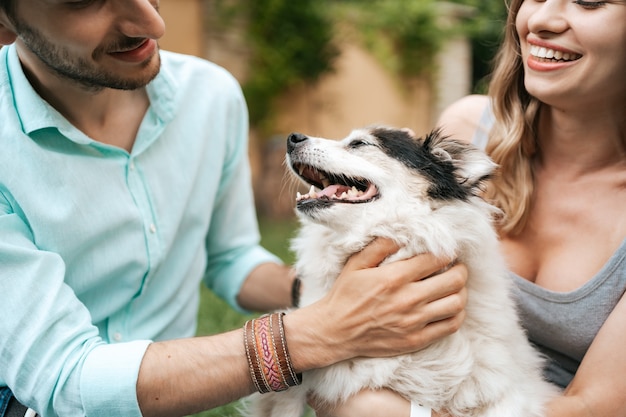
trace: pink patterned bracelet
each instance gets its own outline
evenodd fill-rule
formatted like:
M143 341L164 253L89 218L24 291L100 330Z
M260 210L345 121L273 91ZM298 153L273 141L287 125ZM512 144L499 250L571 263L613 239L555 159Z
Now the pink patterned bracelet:
M278 392L300 384L302 379L301 374L296 374L293 369L285 338L282 317L285 313L275 313L247 321L244 326L244 341L251 377L256 389L262 394L271 391Z

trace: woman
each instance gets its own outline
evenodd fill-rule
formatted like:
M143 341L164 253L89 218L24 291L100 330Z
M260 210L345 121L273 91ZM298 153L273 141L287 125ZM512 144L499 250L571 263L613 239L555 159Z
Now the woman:
M545 373L550 380L563 388L563 394L549 404L546 417L626 416L626 358L622 353L626 340L626 213L626 2L622 0L603 1L561 0L511 0L505 38L497 59L488 97L470 96L460 100L443 113L439 123L448 134L483 147L500 166L500 174L492 183L486 195L505 212L505 217L498 226L504 254L509 264L524 324L531 340L551 359ZM341 416L393 415L398 416L440 416L446 414L414 407L410 414L408 402L389 392L364 392L328 415Z

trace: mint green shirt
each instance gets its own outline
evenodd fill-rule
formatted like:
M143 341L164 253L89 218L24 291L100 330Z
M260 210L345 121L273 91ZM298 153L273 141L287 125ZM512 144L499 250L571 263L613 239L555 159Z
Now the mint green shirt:
M238 84L225 70L197 58L162 52L162 71L147 88L151 103L138 132L132 152L94 141L77 129L38 96L24 76L14 45L0 49L0 386L7 385L21 402L46 416L140 416L135 390L140 362L150 341L194 336L201 280L236 308L236 296L244 279L258 264L279 260L260 247L247 158L247 110Z

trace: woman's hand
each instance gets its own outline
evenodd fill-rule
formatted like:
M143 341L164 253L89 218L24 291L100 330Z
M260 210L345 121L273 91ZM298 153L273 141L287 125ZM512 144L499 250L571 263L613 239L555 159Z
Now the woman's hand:
M314 398L310 398L309 405L316 411L316 417L378 417L382 416L397 417L409 417L410 413L410 402L398 394L390 390L383 389L381 390L364 390L349 398L342 404L332 407L319 401Z
M374 390L366 389L347 399L344 403L334 406L326 405L314 398L309 398L309 405L316 411L316 417L377 417L381 416L396 417L407 417L411 416L411 404L407 399L392 391L387 389ZM452 417L445 412L440 413L433 410L430 415L433 417Z

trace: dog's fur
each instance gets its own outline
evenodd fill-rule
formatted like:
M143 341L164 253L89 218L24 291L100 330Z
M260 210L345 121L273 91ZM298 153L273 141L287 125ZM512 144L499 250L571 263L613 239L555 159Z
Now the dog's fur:
M330 403L340 402L364 388L388 388L414 401L437 410L446 410L454 417L539 417L543 415L544 404L558 391L542 379L543 361L530 345L519 323L510 291L510 283L492 224L493 217L498 211L479 197L481 184L491 175L495 165L484 153L467 144L443 137L439 132L433 132L424 140L414 138L410 131L381 127L354 130L346 139L338 141L293 134L288 139L287 161L293 172L305 182L317 186L314 192L298 197L297 212L303 226L291 245L297 256L296 269L303 282L302 306L314 303L329 290L349 256L359 251L377 236L388 237L399 243L403 248L388 260L401 259L425 252L464 263L469 270L466 318L460 330L416 353L390 358L354 359L323 369L306 372L302 385L281 393L255 394L250 400L248 415L259 417L298 417L303 413L308 393ZM320 191L328 183L354 185L361 191L346 200L336 198L345 188L331 185Z

